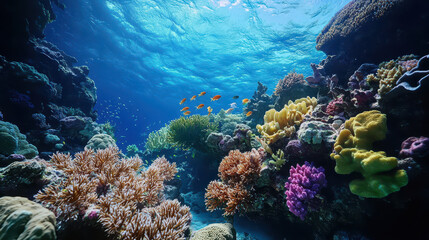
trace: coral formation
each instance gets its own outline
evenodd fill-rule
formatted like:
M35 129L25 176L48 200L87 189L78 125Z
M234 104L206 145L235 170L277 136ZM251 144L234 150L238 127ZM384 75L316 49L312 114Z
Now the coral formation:
M398 160L394 157L387 157L383 151L375 152L371 150L373 142L383 140L387 132L386 121L386 116L376 110L361 113L345 122L344 128L340 133L334 145L335 152L331 154L331 158L336 161L335 171L339 174L349 174L353 172L362 173L363 179L358 179L351 181L349 185L351 192L362 197L373 198L382 198L392 193L397 191L408 183L407 173L403 170L393 170L398 164Z
M236 232L232 224L228 223L215 223L207 226L193 233L190 239L191 240L235 240L236 238Z
M232 136L228 135L224 135L223 133L214 132L210 133L206 140L207 145L212 151L223 154L227 154L231 150L237 149L241 151L248 151L255 146L254 142L252 138L253 134L248 125L242 124L236 124Z
M90 139L85 147L85 148L89 148L95 150L101 149L105 149L111 147L116 147L116 141L110 135L106 134L96 134Z
M13 154L19 154L24 156L27 158L31 158L35 157L38 153L37 148L33 145L28 143L25 135L21 134L17 126L8 122L0 121L0 156L3 155L6 157ZM0 161L0 166L2 166L3 161ZM2 157L0 157L0 160L2 160Z
M182 117L178 119L172 121L169 125L168 134L167 132L168 139L173 145L185 148L193 147L197 149L204 149L205 147L204 142L208 135L212 132L217 130L217 125L210 122L208 116L193 115L189 117Z
M55 230L56 224L55 216L52 212L38 204L22 197L2 197L0 200L0 239L16 240L53 240L57 239Z
M330 125L332 124L325 123L318 121L306 121L301 124L299 129L297 133L298 137L300 140L309 144L320 144L324 143L329 148L331 148L335 141L337 134L336 130Z
M145 147L146 151L153 152L157 152L171 148L171 144L168 140L168 138L169 126L167 125L163 127L156 131L151 132L148 136L146 140Z
M244 113L247 113L248 111L252 111L252 115L248 118L250 122L246 123L253 129L255 128L257 124L262 124L263 122L263 117L266 111L273 107L275 99L271 96L265 93L268 89L268 87L263 85L262 83L258 82L258 86L251 99L244 109Z
M82 218L86 215L93 215L98 218L108 234L114 235L121 239L138 239L146 236L150 239L182 239L192 217L187 206L180 206L179 201L163 200L164 181L173 179L177 171L175 163L171 164L163 157L157 159L144 171L139 174L135 173L142 166L142 160L137 157L120 160L118 148L109 148L95 152L89 148L82 152L76 154L73 160L70 155L58 153L52 156L51 163L55 168L62 171L66 174L66 178L61 181L51 184L38 193L35 198L53 211L60 220L74 220Z
M303 74L299 74L294 71L289 72L284 78L279 80L273 94L274 96L278 96L275 103L275 109L282 109L286 103L287 104L289 100L293 100L309 96L311 97L315 97L317 93L317 89L310 87L304 79Z
M309 209L317 210L318 205L319 205L318 201L320 201L317 196L322 188L327 186L327 182L325 178L324 170L322 167L316 168L311 164L306 162L301 166L297 164L296 167L291 166L290 171L290 176L285 184L286 191L285 192L288 207L291 212L303 221Z
M429 155L429 138L425 137L421 136L423 137L410 137L403 141L402 145L401 146L401 150L399 154L402 157L411 157L416 158L414 157L420 158L424 157L428 155Z
M251 186L254 185L260 174L262 162L261 164L262 155L256 150L252 148L252 151L243 153L237 150L230 151L228 156L224 157L219 166L219 176L222 181L211 181L207 188L205 196L206 200L206 206L209 211L212 211L223 208L225 210L224 215L234 215L237 211L241 212L246 211L250 204L251 198Z
M272 160L270 160L269 163L274 165L276 170L280 170L285 163L286 163L286 159L284 157L284 153L281 149L277 149L279 150L275 153L277 154L273 154L270 156L274 159Z
M304 119L304 115L311 113L313 109L317 104L317 99L313 97L313 98L308 97L295 100L294 102L290 101L282 110L278 112L274 109L267 111L264 116L264 125L257 125L257 129L264 139L269 143L273 143L282 138L286 137L290 137L295 131L295 125L299 125Z

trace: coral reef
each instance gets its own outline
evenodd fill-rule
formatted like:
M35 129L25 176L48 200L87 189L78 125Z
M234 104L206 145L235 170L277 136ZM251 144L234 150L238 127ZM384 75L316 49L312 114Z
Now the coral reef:
M0 200L0 239L7 239L12 240L16 239L29 240L53 240L57 239L55 230L56 222L54 214L40 205L22 197L2 197Z
M175 146L186 148L192 147L200 150L205 149L205 140L210 133L217 130L217 125L209 121L209 117L205 116L197 115L193 115L189 117L182 117L178 119L174 120L170 123L167 135L168 137L168 141L172 143L174 147Z
M248 103L244 109L244 113L247 113L248 111L252 111L252 115L248 118L249 122L245 124L249 125L253 130L255 128L257 124L263 124L263 117L266 111L270 110L269 109L274 107L275 98L265 93L269 89L261 83L259 82L258 81L258 86L256 91L254 93L251 100Z
M335 141L337 134L336 130L330 125L332 124L325 123L318 121L306 121L301 124L299 129L297 133L298 137L300 140L309 144L325 144L329 148L331 148Z
M85 148L89 148L95 150L101 149L105 149L111 147L116 147L116 141L110 135L106 134L96 134L90 139L85 147Z
M285 185L286 191L285 193L288 207L291 212L303 221L309 209L317 210L319 203L317 202L321 200L319 200L316 195L319 194L322 188L327 186L327 182L325 178L324 170L322 167L316 168L311 164L306 162L301 166L297 164L296 167L291 167L290 172L290 176L287 181Z
M425 137L410 137L403 141L403 142L401 146L401 150L399 154L401 157L405 157L422 158L429 155L429 138Z
M317 43L316 48L323 51L328 55L337 55L342 52L350 59L357 59L359 65L364 62L380 62L383 57L391 58L411 52L418 54L426 54L429 44L421 39L421 29L428 27L427 22L429 16L423 9L428 8L428 3L416 0L406 1L399 0L385 1L359 0L354 0L349 3L340 10L323 29L317 38ZM355 46L365 46L365 52L360 48ZM408 27L414 25L419 22L419 27ZM392 39L390 42L384 39Z
M37 148L33 145L28 143L25 135L21 134L17 126L8 122L0 121L0 167L9 164L10 162L6 160L9 155L16 154L22 155L28 159L35 157L38 153Z
M278 112L274 109L267 111L264 116L264 125L257 125L257 129L262 136L269 144L273 143L282 138L286 137L290 137L295 131L295 125L299 125L303 120L305 114L310 114L315 106L317 105L317 99L313 97L313 98L308 97L295 100L294 102L290 101L282 110Z
M190 239L191 240L235 240L236 238L236 232L232 224L228 223L215 223L207 226L193 233Z
M386 116L378 111L374 110L361 113L345 122L344 128L340 133L334 145L335 152L330 155L336 162L335 171L339 174L349 174L353 172L362 173L363 179L358 179L351 181L349 185L351 192L362 197L373 198L382 198L392 193L397 191L408 183L407 173L403 170L392 170L398 166L398 160L394 157L387 157L383 151L375 152L371 150L373 142L383 140L387 132L386 121Z
M248 125L242 124L236 124L236 126L232 136L228 135L224 135L223 133L214 132L210 133L206 140L207 146L213 151L222 154L228 154L229 151L237 149L241 151L249 151L252 147L256 147L252 138L253 134Z
M120 160L118 148L109 148L95 152L91 148L76 154L74 159L69 155L59 153L52 156L51 163L55 168L62 171L66 174L66 178L45 188L34 197L53 211L60 220L76 220L88 215L98 219L108 234L116 236L120 239L138 239L146 236L150 239L181 239L188 228L191 217L188 206L181 206L177 200L163 200L164 181L173 179L177 171L175 163L171 164L163 157L157 159L144 171L140 174L136 174L143 162L137 157Z
M206 200L206 206L209 211L213 211L219 209L224 209L224 215L234 215L237 211L241 212L245 212L251 203L252 193L251 186L254 185L260 175L262 155L256 150L252 148L252 151L243 153L237 150L231 151L229 152L228 156L224 157L219 166L219 176L222 181L211 181L207 188L205 196Z
M311 97L315 97L317 93L317 89L310 87L304 79L303 74L299 74L294 71L289 72L284 78L279 80L273 94L274 96L278 96L275 103L275 108L279 110L283 108L285 104L287 104L289 100L293 100L309 96Z
M151 152L158 152L162 150L170 149L172 147L170 142L168 140L168 136L169 126L167 125L156 131L151 132L148 136L146 140L145 146L145 150Z

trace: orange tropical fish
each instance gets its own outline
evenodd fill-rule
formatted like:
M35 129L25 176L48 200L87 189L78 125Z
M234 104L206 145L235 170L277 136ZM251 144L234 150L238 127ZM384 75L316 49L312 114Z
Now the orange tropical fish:
M212 100L210 101L215 101L221 98L221 96L220 95L216 95L210 99Z
M246 98L242 100L243 105L248 103L250 100Z
M189 111L187 111L182 114L187 115L188 115L192 112Z
M184 107L184 108L179 111L185 111L189 109L189 107Z
M196 99L197 96L195 95L193 96L192 96L190 100L191 100L191 101Z
M207 106L208 114L209 116L213 110L210 106L208 108Z
M246 113L246 117L250 117L248 116L252 115L252 111L250 111Z
M206 92L202 91L204 92L202 92L197 96L202 96L206 94Z
M226 114L231 113L234 109L235 108L230 108L225 111Z
M186 101L186 98L183 98L180 102L179 104L181 105L182 104Z
M204 104L201 104L199 105L195 108L200 109L205 106L204 105Z

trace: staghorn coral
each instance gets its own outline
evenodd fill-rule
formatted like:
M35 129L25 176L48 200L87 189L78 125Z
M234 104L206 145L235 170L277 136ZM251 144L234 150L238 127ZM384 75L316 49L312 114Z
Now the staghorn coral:
M334 151L331 155L331 158L336 161L335 171L339 174L350 174L354 172L362 173L363 179L356 179L350 182L349 187L351 192L357 195L368 198L382 198L394 192L399 191L400 188L408 184L408 178L405 170L394 170L398 165L398 160L394 157L387 157L383 151L375 152L371 150L373 142L383 140L387 132L386 119L386 115L378 111L374 110L361 113L345 122L344 128L339 134L334 145Z
M205 140L210 133L217 130L217 124L209 122L209 116L193 115L189 117L181 117L178 119L172 121L169 125L169 129L167 135L169 143L170 142L175 146L183 147L186 148L193 147L197 149L205 149Z
M157 159L144 171L139 174L135 173L142 164L142 160L137 157L120 160L118 148L109 147L109 148L95 152L91 148L76 154L74 159L68 154L57 153L52 156L51 161L53 167L64 172L66 178L45 188L34 197L54 212L60 220L75 220L87 216L93 218L99 217L99 221L103 226L107 233L115 236L120 239L139 239L149 235L151 239L183 239L184 232L188 227L191 217L188 206L180 206L178 201L164 200L162 192L164 188L163 182L172 179L177 172L175 163L171 164L163 157Z
M145 144L145 147L146 151L151 152L158 152L162 150L169 149L173 146L171 144L168 140L168 136L169 126L167 125L156 131L154 131L149 134Z
M294 102L290 101L282 110L278 112L274 109L272 109L266 112L264 118L264 125L257 125L257 129L264 139L266 141L271 144L282 138L286 137L290 137L295 131L295 125L299 125L303 121L306 114L310 114L315 106L317 105L317 99L313 97L313 98L308 97L295 100Z
M233 215L238 211L247 211L251 203L252 193L251 187L255 184L260 175L262 154L255 149L252 149L252 151L243 153L237 150L230 151L228 156L225 157L220 164L219 169L219 176L222 181L214 181L210 182L206 190L205 198L206 206L209 211L213 211L217 209L225 209L224 215Z

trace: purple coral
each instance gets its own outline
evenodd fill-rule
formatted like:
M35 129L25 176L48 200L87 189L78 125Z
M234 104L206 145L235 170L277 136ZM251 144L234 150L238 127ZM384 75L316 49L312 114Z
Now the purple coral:
M309 208L316 209L319 203L318 199L316 197L320 190L327 185L327 181L326 181L323 167L316 168L311 163L306 162L301 166L297 163L296 168L292 167L290 169L290 176L285 184L286 191L285 191L288 209L295 215L298 216L302 220L304 220Z
M429 138L425 137L419 137L421 138L415 137L410 137L403 141L403 142L401 146L400 156L403 157L418 157L420 158L428 155L429 153Z

